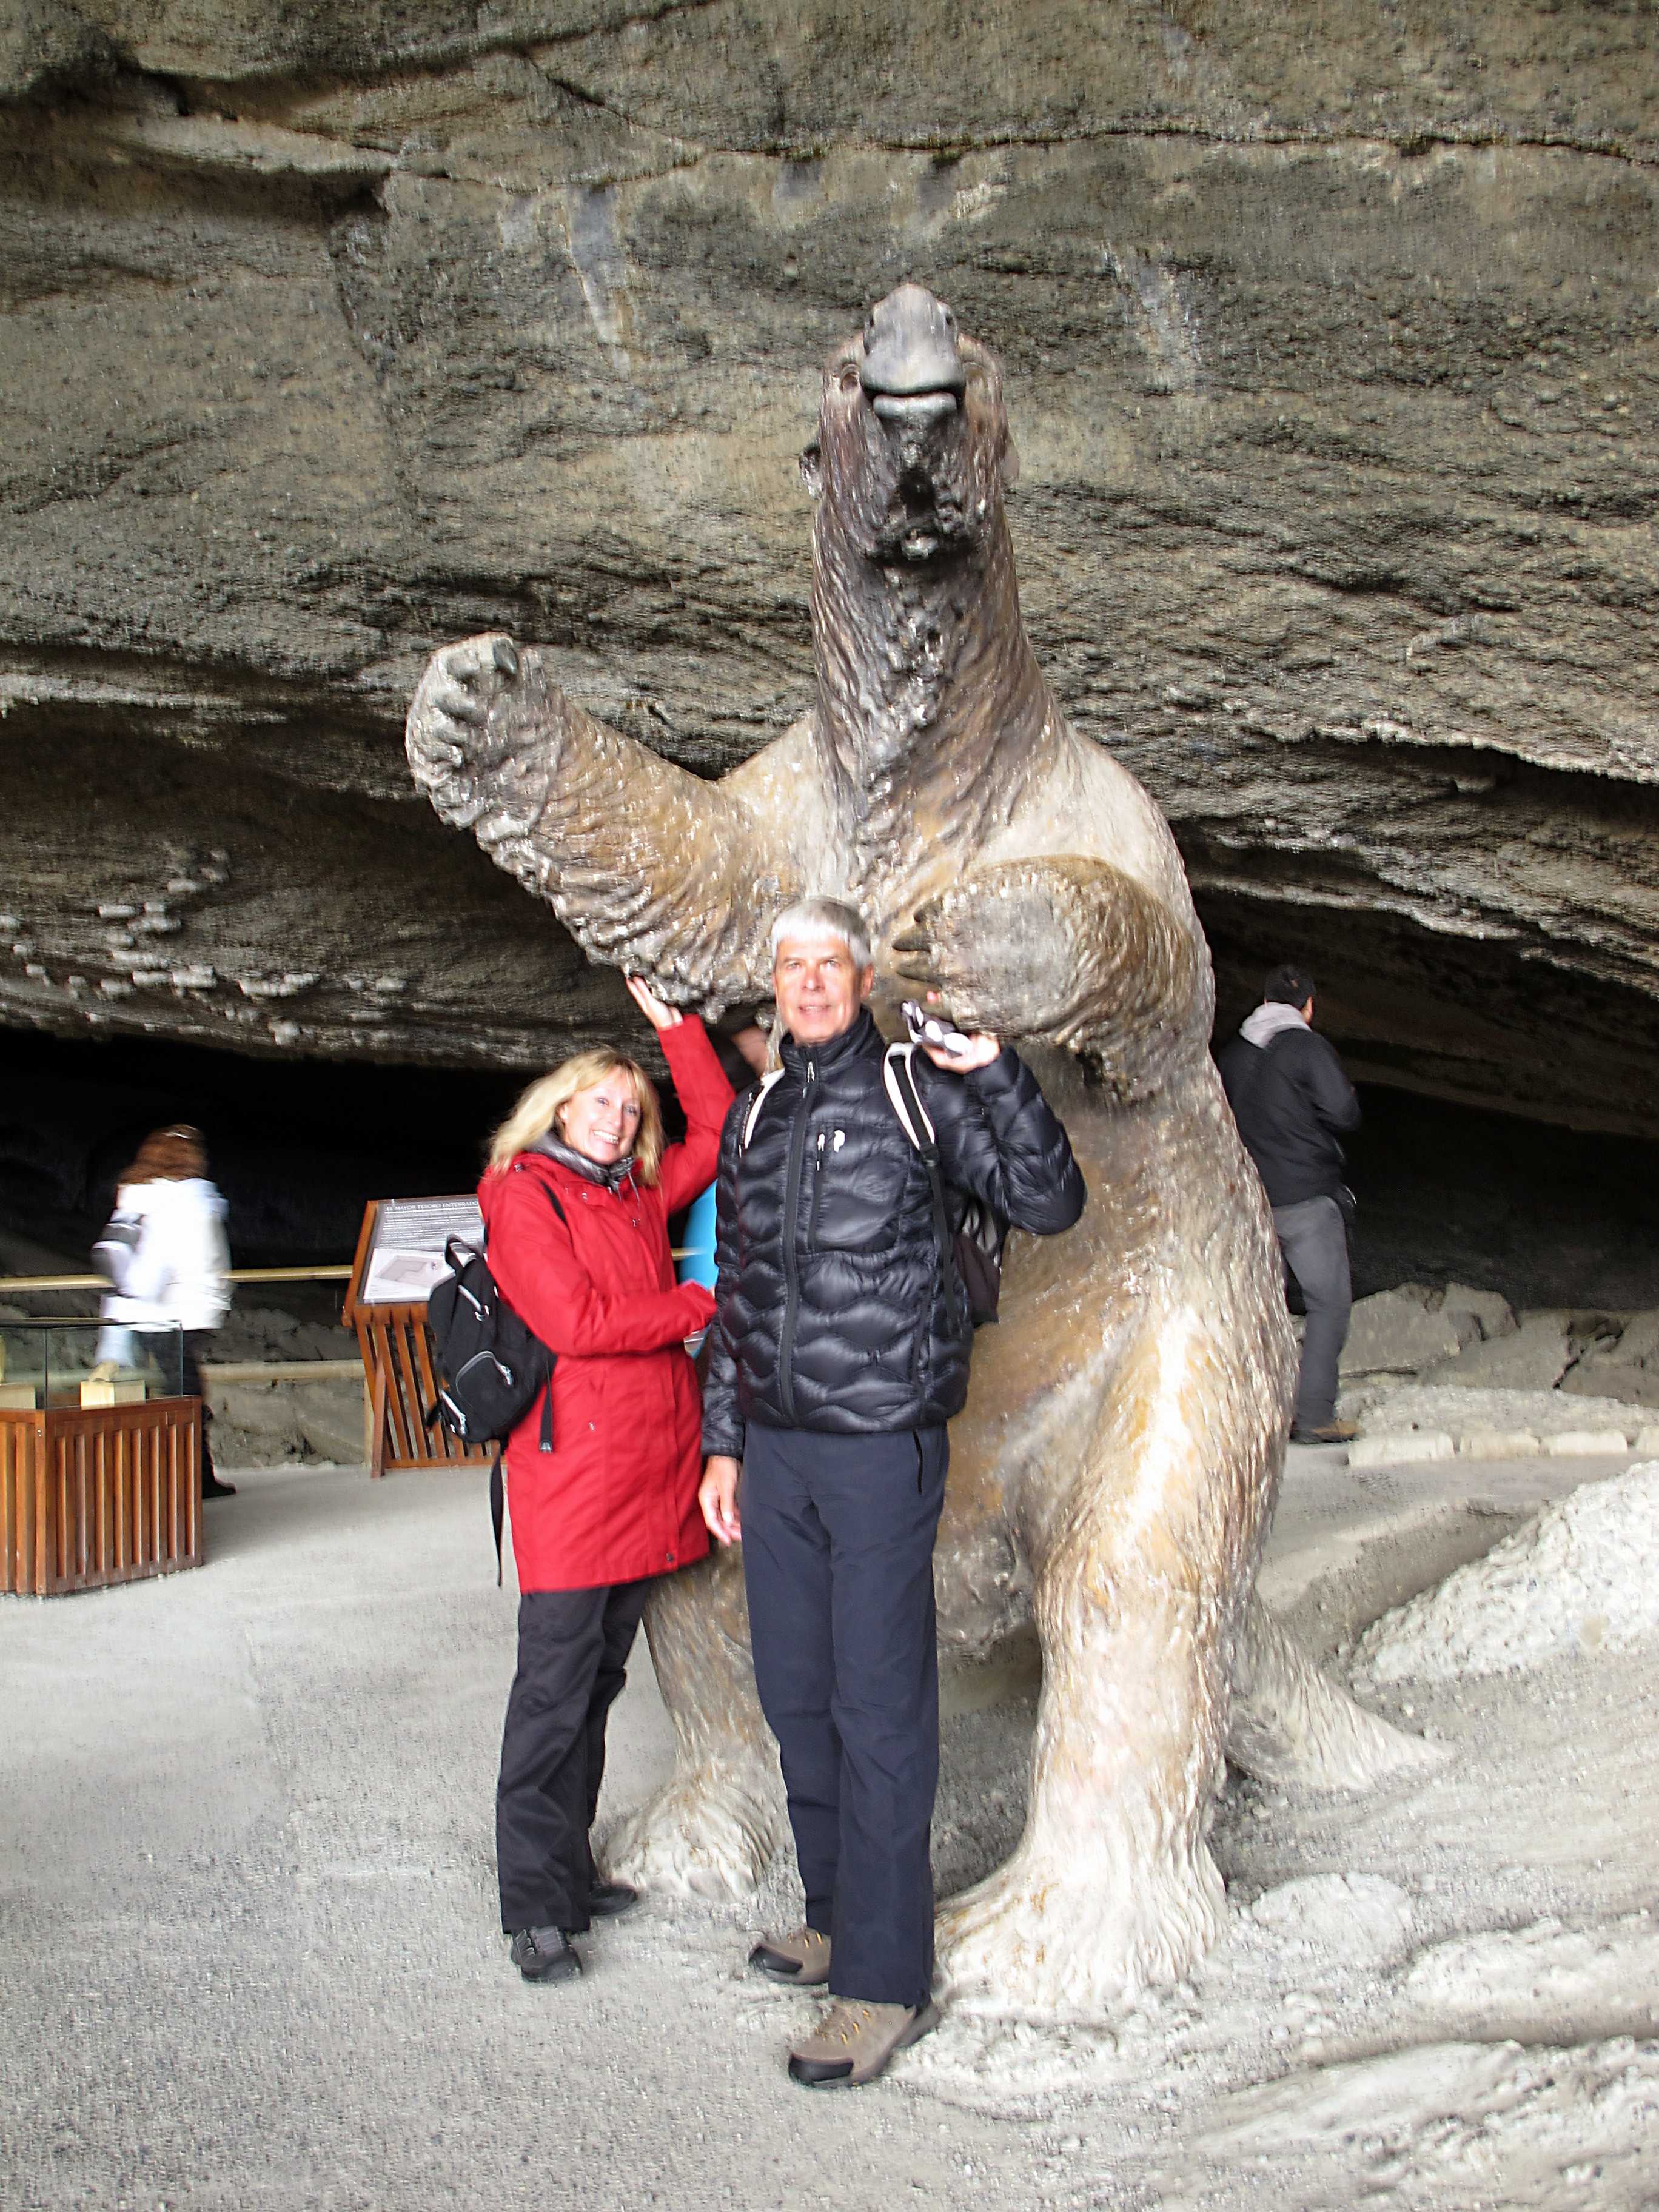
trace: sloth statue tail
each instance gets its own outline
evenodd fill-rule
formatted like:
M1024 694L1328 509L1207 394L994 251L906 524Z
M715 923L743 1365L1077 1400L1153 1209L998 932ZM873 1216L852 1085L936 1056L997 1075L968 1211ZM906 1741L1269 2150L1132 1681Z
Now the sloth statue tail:
M1247 1607L1235 1664L1231 1712L1225 1750L1229 1760L1255 1780L1325 1789L1365 1790L1438 1765L1446 1754L1439 1747L1396 1728L1364 1708L1319 1670L1255 1595Z

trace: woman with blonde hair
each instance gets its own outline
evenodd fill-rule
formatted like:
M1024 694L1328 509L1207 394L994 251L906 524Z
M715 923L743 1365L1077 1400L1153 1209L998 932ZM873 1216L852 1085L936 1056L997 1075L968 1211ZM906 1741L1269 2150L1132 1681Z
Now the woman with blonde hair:
M605 1726L653 1580L706 1555L708 1538L696 1501L701 1471L699 1392L684 1341L708 1325L714 1300L701 1284L675 1285L667 1221L711 1180L732 1091L701 1021L679 1016L631 977L627 988L658 1033L688 1125L684 1142L665 1147L655 1091L637 1061L608 1047L576 1055L528 1088L494 1138L480 1191L490 1268L503 1298L556 1357L550 1383L509 1437L503 1461L520 1589L518 1665L506 1715L497 1799L497 1857L503 1929L526 1980L562 1980L582 1971L569 1937L635 1902L631 1888L600 1879L588 1843L603 1771Z
M120 1359L131 1335L169 1338L160 1348L161 1366L167 1367L172 1330L181 1331L181 1394L203 1400L202 1493L204 1499L234 1495L234 1486L217 1479L206 1433L211 1419L199 1364L231 1304L225 1201L209 1177L202 1133L191 1125L175 1124L149 1133L118 1185L115 1212L94 1249L94 1260L113 1286L102 1303L98 1358Z

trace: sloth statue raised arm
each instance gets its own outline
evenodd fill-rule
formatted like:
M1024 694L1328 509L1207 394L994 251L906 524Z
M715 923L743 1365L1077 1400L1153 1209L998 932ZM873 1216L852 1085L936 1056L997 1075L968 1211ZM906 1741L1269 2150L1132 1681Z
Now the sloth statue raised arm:
M767 929L770 914L796 894L799 874L783 840L773 854L767 824L732 787L702 781L590 716L549 681L541 654L488 633L441 650L430 661L407 717L407 752L416 780L446 823L471 829L489 855L546 902L592 957L649 975L666 1000L718 1012L738 999L767 994Z
M1250 1595L1287 1432L1296 1362L1271 1218L1207 1055L1213 994L1207 952L1170 830L1148 796L1102 747L1073 733L1042 676L1023 627L1003 494L1016 473L999 364L926 289L902 285L827 362L817 438L801 464L814 498L812 711L721 783L702 783L597 723L550 685L538 655L485 637L436 656L410 712L409 757L434 804L548 902L594 957L638 969L668 998L711 1009L767 993L767 932L775 908L800 892L831 893L861 909L878 946L874 1012L887 1028L915 987L937 991L954 1019L1017 1041L1065 1119L1091 1195L1081 1223L1061 1239L1010 1237L999 1326L978 1339L967 1407L952 1425L951 1474L935 1564L941 1645L980 1654L1034 1620L1044 1656L1028 1826L1011 1860L943 1911L940 1955L949 1981L1023 2010L1097 2016L1147 1983L1181 1976L1218 1929L1224 1894L1204 1834L1225 1749L1253 1772L1348 1785L1411 1771L1433 1756L1327 1684ZM647 1621L678 1743L675 1778L611 1840L612 1871L664 1889L734 1895L755 1882L781 1832L777 1758L754 1697L739 1572L728 1555L661 1583Z

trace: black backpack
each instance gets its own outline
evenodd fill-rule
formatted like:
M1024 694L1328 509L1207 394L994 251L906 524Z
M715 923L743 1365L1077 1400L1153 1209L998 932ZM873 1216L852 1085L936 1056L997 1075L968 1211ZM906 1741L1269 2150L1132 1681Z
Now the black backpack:
M466 1445L495 1444L490 1475L490 1502L500 1584L504 1507L501 1453L507 1437L542 1396L540 1450L553 1449L550 1383L556 1356L532 1333L500 1292L483 1252L453 1237L444 1249L450 1272L432 1287L426 1312L439 1376L438 1396L424 1417L428 1426L436 1422ZM548 1199L562 1222L567 1218L556 1197L550 1191Z

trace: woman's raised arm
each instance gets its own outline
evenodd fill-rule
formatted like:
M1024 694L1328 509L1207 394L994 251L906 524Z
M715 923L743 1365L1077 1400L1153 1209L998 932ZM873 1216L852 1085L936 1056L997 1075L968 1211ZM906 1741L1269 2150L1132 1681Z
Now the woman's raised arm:
M657 1031L687 1123L686 1139L665 1150L658 1177L666 1212L675 1213L709 1185L715 1173L721 1127L735 1097L702 1024L696 1016L687 1018L659 1000L641 977L624 978L630 995Z

